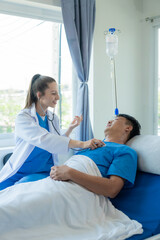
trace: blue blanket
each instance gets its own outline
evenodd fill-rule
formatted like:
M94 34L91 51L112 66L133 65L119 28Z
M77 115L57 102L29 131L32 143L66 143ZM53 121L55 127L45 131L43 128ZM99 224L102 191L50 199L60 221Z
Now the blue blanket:
M160 233L160 175L151 174L138 171L137 174L136 178L135 185L133 188L127 189L123 189L120 193L115 199L111 199L112 202L115 207L122 211L132 219L136 220L142 224L144 232L140 235L135 235L132 237L128 238L128 240L142 240L146 238Z

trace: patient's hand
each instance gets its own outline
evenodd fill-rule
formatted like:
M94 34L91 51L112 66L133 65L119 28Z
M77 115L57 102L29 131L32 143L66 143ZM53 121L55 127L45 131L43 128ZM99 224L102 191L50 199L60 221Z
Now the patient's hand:
M50 177L55 180L61 181L65 181L70 179L70 177L69 172L71 168L65 165L61 165L63 166L53 166L51 169L50 173Z

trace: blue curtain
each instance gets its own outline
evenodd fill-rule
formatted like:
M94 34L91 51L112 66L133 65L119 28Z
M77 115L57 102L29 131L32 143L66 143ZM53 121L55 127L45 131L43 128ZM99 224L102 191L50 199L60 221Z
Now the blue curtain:
M89 92L88 85L89 71L90 61L91 49L95 20L95 0L61 0L62 12L65 29L68 43L73 63L75 67L80 82L77 95L77 115L83 115L83 121L77 129L77 139L84 141L89 139L93 137L89 116L89 101L88 90Z

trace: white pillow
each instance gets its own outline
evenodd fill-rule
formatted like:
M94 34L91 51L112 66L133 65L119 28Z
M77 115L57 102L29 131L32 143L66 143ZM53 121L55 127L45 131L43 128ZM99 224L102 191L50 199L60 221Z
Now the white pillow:
M160 136L152 135L138 135L140 136L136 136L127 142L127 145L134 149L137 152L138 156L138 169L145 172L156 174L160 175Z

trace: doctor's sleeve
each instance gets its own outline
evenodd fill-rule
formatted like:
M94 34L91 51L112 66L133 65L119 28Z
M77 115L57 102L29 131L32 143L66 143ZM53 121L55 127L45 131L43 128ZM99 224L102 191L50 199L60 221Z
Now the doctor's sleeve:
M29 143L35 146L43 149L51 153L59 154L62 153L67 153L68 151L68 146L70 139L70 138L62 136L57 135L53 133L48 132L47 130L39 126L33 117L32 118L29 114L23 113L17 116L15 124L15 132L16 136Z

